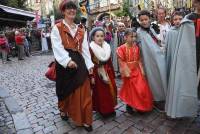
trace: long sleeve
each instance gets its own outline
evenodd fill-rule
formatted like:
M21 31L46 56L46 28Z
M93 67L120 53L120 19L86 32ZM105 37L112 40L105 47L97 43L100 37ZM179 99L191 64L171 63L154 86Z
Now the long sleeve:
M130 69L125 61L123 61L118 55L118 59L120 70L120 74L121 72L122 77L130 77L131 70Z
M54 26L52 30L51 35L52 47L55 59L56 59L59 64L66 68L68 64L71 59L71 57L69 57L69 53L65 50L63 45L62 42L57 26Z
M122 76L123 77L130 77L131 70L129 68L127 64L128 63L124 61L125 57L123 56L125 55L123 51L124 47L123 49L123 45L120 47L118 47L116 52L117 54L119 65L119 69Z
M90 68L94 67L94 65L91 59L91 57L89 49L89 45L87 39L87 32L85 32L84 39L82 45L82 56L84 57L87 68L87 69L91 69Z

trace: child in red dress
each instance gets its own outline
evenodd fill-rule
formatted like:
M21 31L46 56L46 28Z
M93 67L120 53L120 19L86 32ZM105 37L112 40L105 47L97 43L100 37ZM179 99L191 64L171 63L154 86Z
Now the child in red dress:
M93 29L90 33L91 42L90 43L90 49L92 60L94 64L94 67L92 79L92 86L93 96L92 94L93 100L93 110L98 112L99 113L104 117L116 116L115 115L115 107L117 103L117 89L115 81L115 76L113 67L111 59L111 50L110 46L105 40L105 33L103 29L99 27Z
M132 113L134 112L133 107L136 111L141 112L147 112L152 110L153 104L153 99L152 94L144 74L143 68L140 56L140 51L139 47L136 42L136 32L132 29L127 29L125 32L125 37L126 43L123 45L117 48L117 52L120 69L121 74L123 82L122 86L120 90L119 95L120 99L124 101L127 105L126 110L127 108L127 112Z

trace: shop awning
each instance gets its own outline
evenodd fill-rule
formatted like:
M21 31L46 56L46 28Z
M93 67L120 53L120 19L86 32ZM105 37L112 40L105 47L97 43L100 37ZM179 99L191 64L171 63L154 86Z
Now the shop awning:
M19 9L6 6L2 5L0 5L0 9L4 10L5 12L13 14L20 15L28 17L35 18L35 13L33 12L28 11Z

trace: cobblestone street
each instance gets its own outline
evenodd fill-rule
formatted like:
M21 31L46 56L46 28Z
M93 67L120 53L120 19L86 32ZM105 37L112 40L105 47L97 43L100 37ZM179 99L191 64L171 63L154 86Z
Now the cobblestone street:
M87 133L84 129L74 126L71 121L67 122L61 120L57 106L57 98L55 92L55 83L45 78L44 74L46 70L49 63L53 60L53 56L51 55L45 55L33 56L23 61L19 61L14 58L11 63L5 64L0 63L0 87L1 87L9 91L10 94L16 99L18 104L22 107L27 116L32 128L33 132L36 134L61 134L65 133L74 134L83 134ZM90 133L99 134L103 134L107 133L112 134L146 134L150 133L155 134L200 134L200 117L195 119L170 120L166 118L166 116L155 111L150 112L143 115L138 114L130 115L126 112L124 103L119 100L118 99L119 103L116 109L117 116L112 118L106 119L102 119L98 114L94 113L94 120L93 125L94 131ZM6 119L3 117L10 114L6 112L6 108L0 98L0 134L6 134L15 133L15 130L12 125L12 119ZM120 80L117 80L118 87L120 84ZM9 120L6 124L4 120ZM5 111L6 113L2 112Z
M2 98L0 98L0 134L9 133L9 134L17 132L16 131L14 125L14 123L12 119L12 117L9 112L5 105L5 103L4 103Z

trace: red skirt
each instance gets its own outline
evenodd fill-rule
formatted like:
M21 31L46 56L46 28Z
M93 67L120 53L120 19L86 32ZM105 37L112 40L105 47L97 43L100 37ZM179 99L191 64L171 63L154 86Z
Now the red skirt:
M109 76L110 82L109 84L104 83L99 77L97 73L97 69L96 67L94 68L95 80L95 85L92 86L93 92L92 99L93 97L93 110L99 112L99 113L104 115L109 114L115 111L115 107L117 103L117 89L114 77L114 72L110 66L108 65L104 65L104 67Z
M120 99L130 106L136 109L136 110L144 112L151 111L153 107L153 99L151 91L145 78L142 74L139 68L136 73L134 70L134 75L131 75L131 77L124 77L123 79L123 83L121 88L119 94Z

